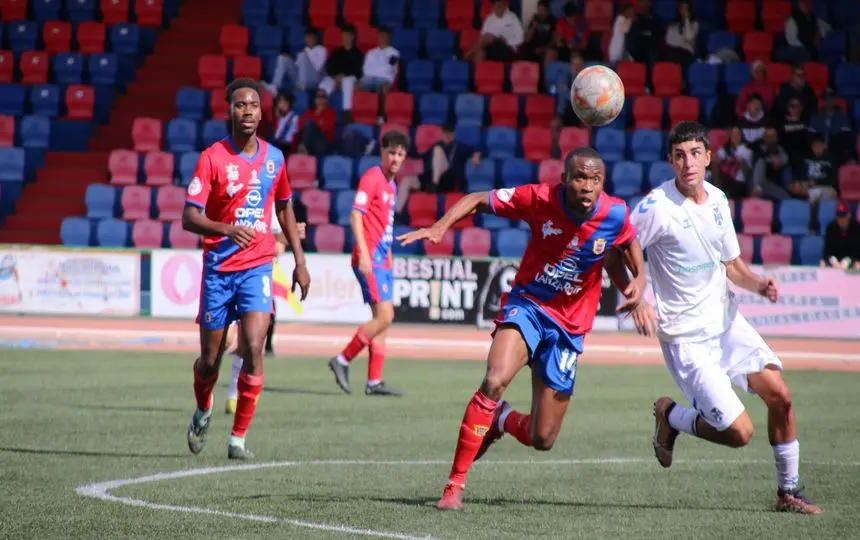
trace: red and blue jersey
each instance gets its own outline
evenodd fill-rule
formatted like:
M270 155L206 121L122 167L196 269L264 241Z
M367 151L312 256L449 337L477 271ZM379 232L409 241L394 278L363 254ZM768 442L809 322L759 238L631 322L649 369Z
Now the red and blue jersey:
M207 217L214 221L254 229L256 234L248 247L242 249L227 237L203 237L204 264L219 272L232 272L256 267L271 262L275 254L275 239L270 228L273 212L273 201L288 201L292 194L287 177L285 160L282 151L259 138L257 152L252 156L243 155L229 137L215 143L202 152L187 190L186 203L203 209Z
M625 202L602 193L598 199L591 215L583 220L576 219L565 206L563 186L530 184L514 188L493 190L490 194L490 206L495 214L507 218L527 221L531 229L531 239L522 258L512 289L508 294L523 297L536 305L562 329L572 335L583 335L591 330L601 294L603 257L611 247L630 244L636 238L636 229L629 219L629 211Z
M375 166L364 173L360 180L353 204L353 209L363 213L362 221L364 237L374 267L385 268L391 268L391 259L390 252L393 241L394 214L397 188L394 179L389 180L385 175L380 166ZM359 250L357 242L353 247L352 264L356 266L359 260Z

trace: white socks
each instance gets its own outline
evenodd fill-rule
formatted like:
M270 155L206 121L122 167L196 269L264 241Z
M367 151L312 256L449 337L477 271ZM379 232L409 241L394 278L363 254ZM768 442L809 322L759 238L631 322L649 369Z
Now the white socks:
M245 448L245 438L243 437L239 437L232 435L231 434L229 442L229 446L235 446L239 447L243 449Z
M336 361L341 365L343 366L347 366L350 364L349 363L342 354L340 354L336 357Z
M676 403L668 415L669 422L671 427L679 431L696 436L696 425L698 414L696 410L684 407Z
M243 362L242 357L235 353L231 355L233 358L233 375L230 381L230 387L227 391L227 399L237 399L239 396L239 374L242 370L242 364Z
M791 491L797 487L799 479L799 444L797 440L784 443L779 443L772 445L776 468L776 478L778 488L787 491Z
M502 433L506 432L505 431L504 426L507 418L512 411L513 411L512 407L508 404L504 403L502 411L499 416L497 426L498 430Z

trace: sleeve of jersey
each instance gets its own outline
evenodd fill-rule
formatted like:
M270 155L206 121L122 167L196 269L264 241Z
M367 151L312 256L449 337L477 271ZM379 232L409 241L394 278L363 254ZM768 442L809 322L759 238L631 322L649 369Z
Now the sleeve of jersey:
M375 193L376 185L375 178L365 173L360 180L354 199L352 208L364 214L367 213L370 203Z
M653 195L649 195L648 197L640 201L629 215L629 221L634 227L641 245L644 250L658 238L660 226L657 212L657 202Z
M620 232L615 241L615 245L620 246L627 246L636 238L638 233L635 225L631 222L629 208L628 209L625 204L625 210L624 221Z
M290 200L292 196L292 191L286 171L286 164L282 165L282 166L278 176L275 188L275 201L282 202Z
M737 258L741 255L741 250L735 229L731 217L730 209L729 209L727 203L721 210L723 214L723 225L724 229L722 246L721 251L721 257L722 261L727 262L731 261Z
M529 184L513 188L497 189L489 192L489 205L494 214L504 218L528 221L528 217L534 209L536 201L536 193L535 191L538 186L534 184Z
M199 158L191 181L188 186L185 200L186 204L201 208L205 208L210 194L213 178L213 170L208 152L204 152Z

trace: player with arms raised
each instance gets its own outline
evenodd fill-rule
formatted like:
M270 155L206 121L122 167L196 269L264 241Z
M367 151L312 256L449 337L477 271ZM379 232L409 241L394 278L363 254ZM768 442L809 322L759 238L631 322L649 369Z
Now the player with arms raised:
M724 446L739 447L748 445L753 433L753 424L741 401L732 388L732 384L761 397L768 409L768 434L776 462L777 510L817 515L821 510L804 496L798 484L799 448L791 395L781 375L782 362L738 310L727 281L776 303L779 289L774 280L757 276L742 260L728 202L723 192L706 181L705 174L711 159L707 129L696 122L681 122L671 132L668 139L669 159L677 176L652 191L631 214L643 248L648 251L651 280L656 303L658 324L650 307L644 307L636 321L639 332L648 335L656 331L668 370L693 408L687 408L664 396L655 403L656 426L653 443L657 459L663 467L671 466L676 437L680 431Z
M367 346L369 351L368 376L365 395L390 396L399 396L403 394L381 381L385 358L387 332L394 319L393 294L392 247L396 190L395 178L405 158L409 141L407 135L395 130L384 133L381 142L381 164L365 172L361 178L356 193L350 218L355 240L352 256L353 271L361 287L364 302L370 305L373 318L359 328L341 353L329 361L329 368L333 373L337 384L347 395L352 392L348 376L350 362Z
M286 164L282 152L255 135L261 118L259 85L251 79L236 79L227 88L226 96L230 107L231 135L203 151L189 186L183 216L183 228L203 237L203 270L198 321L200 328L200 357L193 363L194 389L197 407L187 430L188 447L196 455L205 447L213 407L212 391L217 380L228 328L232 321L239 319L240 341L246 344L243 366L238 381L238 398L228 450L230 459L247 459L254 456L245 446L245 439L263 384L263 363L265 339L273 308L272 285L272 262L275 252L275 239L270 230L273 199L278 220L291 246L295 260L292 286L299 285L305 299L310 282L291 200L291 191L286 174Z
M531 239L523 257L511 291L502 298L502 311L497 319L483 383L470 400L461 423L452 469L437 508L446 510L462 508L462 496L469 468L507 431L522 444L544 451L551 449L559 432L574 388L577 360L583 349L584 336L591 330L600 299L604 258L611 278L617 282L619 273L626 275L625 263L634 276L623 291L627 299L618 309L624 311L637 309L645 285L643 255L625 203L603 193L605 166L597 151L581 147L567 155L561 186L533 184L487 192L469 194L451 208L442 219L428 229L422 229L397 237L405 245L424 239L437 243L455 223L477 211L493 213L502 217L526 221L531 227ZM502 398L503 393L520 369L527 364L532 369L532 403L529 415L514 410Z

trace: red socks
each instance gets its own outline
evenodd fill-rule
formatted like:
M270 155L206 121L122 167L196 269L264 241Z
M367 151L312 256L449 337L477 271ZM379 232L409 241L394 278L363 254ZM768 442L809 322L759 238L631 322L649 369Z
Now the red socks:
M208 378L205 379L200 376L196 367L196 360L193 366L194 381L193 386L198 409L201 411L207 411L211 406L211 395L218 378L218 372L216 371Z
M479 390L472 397L466 408L461 425L453 463L448 482L464 486L467 473L474 460L486 434L489 430L497 404L495 400L490 399Z
M264 378L263 374L257 375L251 375L244 371L241 371L238 380L238 398L231 435L244 438L253 417L256 407L258 398L262 390Z
M381 381L385 360L386 348L384 344L379 344L375 342L370 342L369 347L368 380L369 381Z
M349 363L362 351L362 349L370 343L370 341L367 337L362 327L359 327L349 344L344 348L341 354Z
M530 426L531 420L530 415L525 415L515 411L511 411L505 420L504 425L504 431L510 434L523 445L531 447L533 443L530 433Z

